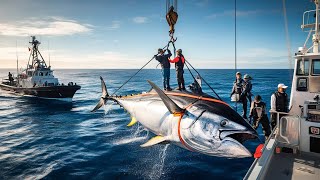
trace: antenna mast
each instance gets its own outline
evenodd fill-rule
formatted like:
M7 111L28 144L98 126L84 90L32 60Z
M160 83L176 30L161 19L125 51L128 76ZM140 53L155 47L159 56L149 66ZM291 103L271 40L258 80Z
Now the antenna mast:
M17 75L16 75L18 78L18 56L17 43L17 39L16 41L16 62L17 66L16 64Z
M319 51L319 31L318 33L319 29L319 0L314 0L314 2L316 6L316 15L315 19L316 17L315 28L315 34L313 34L313 39L312 37L313 43L313 53L318 53Z
M49 69L51 67L50 58L50 43L48 39L48 53L49 65Z

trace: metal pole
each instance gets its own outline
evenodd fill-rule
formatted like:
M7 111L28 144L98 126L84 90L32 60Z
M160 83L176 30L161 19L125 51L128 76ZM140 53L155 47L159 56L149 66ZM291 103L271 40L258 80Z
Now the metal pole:
M234 3L234 16L235 22L234 26L235 40L235 62L234 67L235 65L235 70L234 74L238 73L237 72L237 23L236 25L237 19L237 1L235 0ZM237 102L236 100L235 107L236 113L237 111ZM237 79L236 80L237 82Z
M315 34L313 36L313 51L314 53L318 53L319 51L319 47L318 49L319 43L319 32L318 34L319 28L319 16L318 12L319 10L319 0L315 0L314 3L315 1L316 9L316 15L315 30Z
M16 68L17 72L17 78L18 76L18 57L17 44L17 39L16 42L16 55L17 61L16 59L17 63L17 68L16 66L17 70Z
M235 55L235 75L237 71L237 22L236 24L237 20L237 5L236 0L234 2L234 7L235 5L234 10L234 14L235 22L234 26L235 40L235 53L234 51Z

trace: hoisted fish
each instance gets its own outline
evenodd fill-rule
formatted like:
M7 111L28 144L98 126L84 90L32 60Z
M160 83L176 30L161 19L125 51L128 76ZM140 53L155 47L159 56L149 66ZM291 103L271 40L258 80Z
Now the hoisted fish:
M156 135L156 136L140 146L146 147L155 145L161 143L171 143L191 151L213 156L236 158L249 157L253 155L250 152L242 143L247 140L257 138L257 132L237 113L226 103L204 93L199 94L185 91L173 91L163 92L160 88L150 81L148 81L152 88L149 92L137 95L123 97L109 96L107 89L102 77L101 76L102 94L100 101L92 111L95 111L105 104L107 100L114 100L131 114L132 120L127 126L132 126L138 122L142 124L147 129Z

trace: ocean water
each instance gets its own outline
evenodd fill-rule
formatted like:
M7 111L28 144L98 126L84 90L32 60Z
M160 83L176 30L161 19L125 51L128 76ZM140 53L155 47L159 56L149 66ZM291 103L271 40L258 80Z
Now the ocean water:
M130 115L117 105L111 104L94 113L90 112L101 97L100 75L106 80L108 91L112 93L137 70L56 70L54 75L66 84L72 80L83 87L76 93L72 102L67 103L20 96L0 91L0 179L214 179L242 179L254 159L253 158L235 159L212 157L188 151L173 145L159 145L148 148L139 147L154 135L148 132L139 124L129 128L125 126L130 120ZM289 86L288 92L290 92L291 79L289 70L240 70L241 72L250 74L253 78L253 95L260 94L269 107L271 94L275 91L278 83L284 83ZM234 106L230 101L229 97L234 79L234 70L198 70L216 91L223 100ZM148 91L150 87L146 80L150 79L161 87L161 70L143 70L116 94L121 95ZM252 152L258 144L258 140L246 144ZM175 71L171 70L171 81L172 87L176 87ZM192 82L190 74L185 70L185 80L187 85ZM8 71L3 69L0 72L0 77L6 76ZM209 88L203 84L204 91L213 95ZM241 106L237 105L238 113L242 113ZM258 131L263 138L261 127Z

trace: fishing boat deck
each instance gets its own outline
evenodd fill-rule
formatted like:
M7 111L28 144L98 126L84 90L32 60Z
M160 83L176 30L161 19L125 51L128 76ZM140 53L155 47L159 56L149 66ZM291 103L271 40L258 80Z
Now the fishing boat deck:
M263 179L279 179L284 180L291 179L316 180L320 180L320 160L319 156L314 156L307 154L294 154L283 153L279 154L274 154L271 161L269 168L266 175Z

